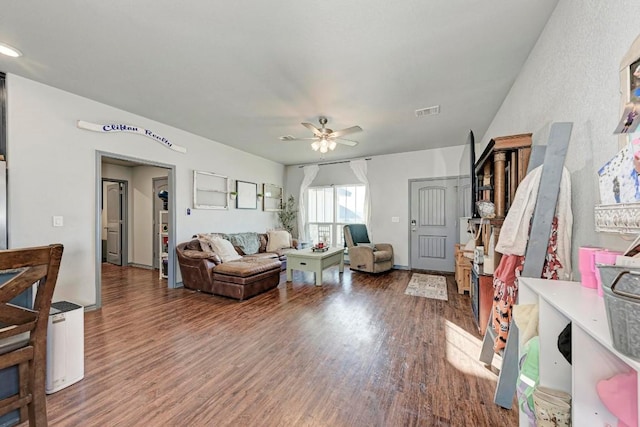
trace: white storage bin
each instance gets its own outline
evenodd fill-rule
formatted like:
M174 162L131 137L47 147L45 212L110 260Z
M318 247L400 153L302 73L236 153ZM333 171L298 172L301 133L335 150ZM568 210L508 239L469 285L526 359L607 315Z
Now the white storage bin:
M81 380L84 376L84 310L82 306L66 301L52 303L50 312L47 336L47 356L45 393L50 394L56 392Z

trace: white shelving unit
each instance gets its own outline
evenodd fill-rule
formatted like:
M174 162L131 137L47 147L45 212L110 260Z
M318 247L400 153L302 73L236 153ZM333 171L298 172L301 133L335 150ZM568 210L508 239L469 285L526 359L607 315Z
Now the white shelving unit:
M168 278L168 223L169 225L168 216L168 210L162 210L158 212L159 217L158 220L158 239L159 249L158 253L159 259L159 278L164 279Z
M620 353L613 348L605 308L604 299L598 296L596 290L583 287L577 282L557 281L527 278L519 278L519 304L539 303L540 369L540 385L566 391L572 395L572 426L594 426L617 425L617 418L607 410L597 394L596 385L601 380L610 378L619 373L634 371L640 371L640 363ZM572 322L572 365L567 362L557 348L557 337L569 322ZM520 411L520 426L529 426L527 416Z

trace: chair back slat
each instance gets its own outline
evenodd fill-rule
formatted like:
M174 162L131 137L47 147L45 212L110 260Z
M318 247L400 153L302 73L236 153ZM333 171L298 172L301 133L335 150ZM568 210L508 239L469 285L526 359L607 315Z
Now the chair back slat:
M17 306L10 304L0 305L0 323L6 324L17 323L23 323L31 321L37 319L37 313L33 310Z
M36 322L35 320L33 321L17 325L12 325L7 328L0 329L0 339L3 339L16 336L26 332L32 331L35 328Z
M29 267L39 265L49 265L51 257L52 246L46 246L30 248L14 249L10 250L0 251L4 255L0 257L0 270L19 269L17 268ZM61 249L63 245L59 245Z
M0 285L0 303L5 303L9 301L13 298L32 286L37 282L46 276L48 269L48 265L39 265L32 267L24 268L24 270L4 283Z

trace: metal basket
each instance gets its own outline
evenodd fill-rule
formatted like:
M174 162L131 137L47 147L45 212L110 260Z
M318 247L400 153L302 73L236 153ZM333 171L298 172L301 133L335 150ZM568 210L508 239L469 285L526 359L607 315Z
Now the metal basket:
M607 265L601 264L595 264L599 271L603 288L606 287L610 288L613 283L620 273L631 270L630 267L626 266Z
M612 338L613 347L621 353L629 357L640 360L640 316L637 315L640 311L640 271L627 271L620 272L613 282L610 287L604 285L603 287L607 317Z

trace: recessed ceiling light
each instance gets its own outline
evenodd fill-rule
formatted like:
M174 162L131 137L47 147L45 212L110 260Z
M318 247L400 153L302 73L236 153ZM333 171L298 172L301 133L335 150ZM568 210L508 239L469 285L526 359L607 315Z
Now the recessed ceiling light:
M0 54L1 54L12 57L18 57L22 56L22 54L19 50L8 45L3 43L0 43Z

